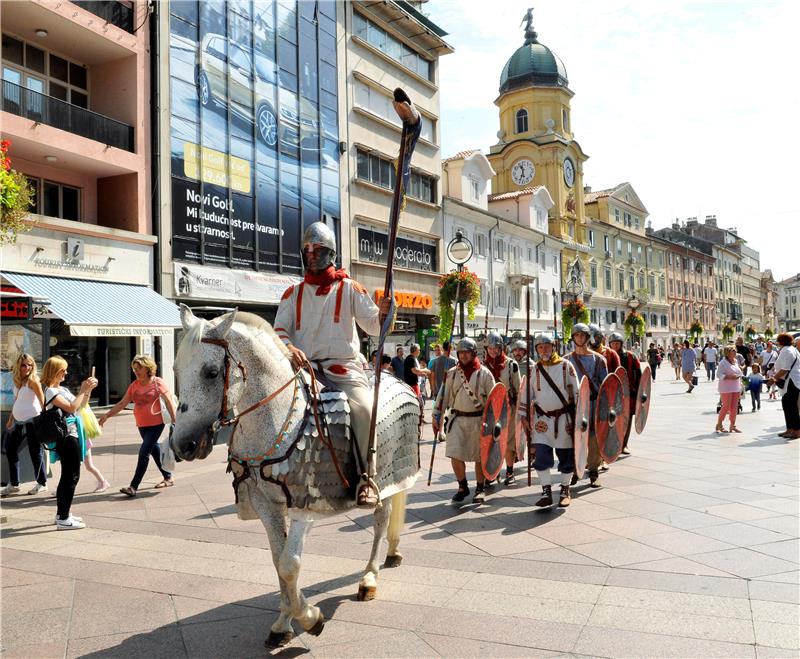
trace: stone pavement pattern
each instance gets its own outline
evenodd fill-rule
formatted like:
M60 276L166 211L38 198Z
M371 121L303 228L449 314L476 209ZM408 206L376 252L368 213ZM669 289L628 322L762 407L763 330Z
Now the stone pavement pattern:
M405 557L402 567L381 571L377 601L354 602L358 578L367 560L371 538L371 517L357 511L317 523L307 543L301 579L305 592L329 620L321 636L301 635L278 655L294 657L540 657L548 656L657 657L800 657L798 443L775 437L784 424L779 401L764 400L761 413L740 416L741 435L714 435L715 386L704 382L690 395L661 369L646 434L632 441L633 454L617 462L602 478L603 489L576 488L571 508L540 512L531 506L541 492L538 486L497 487L483 506L452 507L449 501L455 487L443 449L438 451L433 486L427 488L422 477L410 496L406 528L400 547ZM2 649L4 657L265 657L262 643L277 612L277 582L262 525L236 519L230 482L219 447L207 461L179 464L173 489L151 490L159 476L152 465L137 499L126 499L117 492L131 477L139 442L130 413L112 421L94 451L96 463L114 485L108 492L93 495L94 482L84 471L73 510L88 523L86 530L56 533L54 498L17 496L3 499L2 553ZM431 444L427 441L421 457L427 470Z

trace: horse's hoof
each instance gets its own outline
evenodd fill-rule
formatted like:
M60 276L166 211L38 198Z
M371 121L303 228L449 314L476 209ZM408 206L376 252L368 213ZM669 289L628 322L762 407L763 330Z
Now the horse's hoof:
M376 586L368 586L360 585L358 590L357 599L359 601L370 601L375 599L377 590Z
M398 553L394 555L387 555L385 560L384 567L389 568L399 567L401 565L403 558L402 554Z
M278 632L271 631L264 643L265 647L271 649L287 646L295 637L294 631Z
M322 632L326 621L324 616L320 611L319 617L317 621L311 629L307 630L308 634L315 636L319 636Z

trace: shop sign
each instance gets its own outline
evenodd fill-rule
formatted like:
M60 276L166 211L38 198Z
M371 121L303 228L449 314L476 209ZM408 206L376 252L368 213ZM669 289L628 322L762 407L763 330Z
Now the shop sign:
M279 303L283 294L288 287L300 282L301 278L285 275L251 271L240 271L181 263L174 263L174 286L177 298L189 298L211 300L237 301L275 305Z
M432 308L433 304L432 296L423 293L415 292L396 292L394 293L396 305L400 308L407 309L413 309L428 310ZM384 291L381 289L375 291L375 299L376 303L380 303L384 296Z
M31 302L29 298L16 297L12 298L3 297L0 303L0 316L4 320L29 320L30 316L30 312Z
M70 335L74 336L91 337L125 337L148 336L172 336L175 328L166 326L127 326L69 325Z
M426 272L437 272L437 244L426 243L416 239L406 238L398 235L395 251L394 265L399 267ZM387 264L388 238L387 234L371 228L359 227L358 232L359 260L368 262Z

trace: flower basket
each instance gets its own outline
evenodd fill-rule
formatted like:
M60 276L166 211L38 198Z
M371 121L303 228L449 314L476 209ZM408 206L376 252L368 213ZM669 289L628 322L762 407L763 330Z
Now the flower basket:
M722 334L724 342L730 342L733 337L735 330L734 326L729 323L722 328Z
M439 326L439 341L449 340L455 312L455 305L460 302L464 302L467 307L467 317L472 320L475 316L475 308L480 302L480 282L476 274L464 267L461 271L455 270L441 276L439 282L439 291L438 296L440 321ZM455 297L458 291L458 298Z
M625 333L627 338L633 337L635 339L644 335L645 329L645 320L642 314L632 310L626 317L624 321L624 325Z
M11 160L8 155L10 141L4 139L0 144L0 245L16 243L18 233L30 230L31 226L25 221L29 213L29 209L32 198L32 191L24 175L15 170L11 169Z
M697 339L704 333L704 328L702 324L698 321L694 321L691 325L689 329L689 335Z
M578 323L588 323L589 319L589 311L584 302L578 299L570 299L562 302L562 310L561 314L564 336L567 337L571 335L571 331L573 326Z
M767 327L764 331L764 335L765 339L770 340L773 338L774 334L771 328Z
M752 341L757 337L757 332L755 328L751 325L746 328L745 333L745 337L748 342Z

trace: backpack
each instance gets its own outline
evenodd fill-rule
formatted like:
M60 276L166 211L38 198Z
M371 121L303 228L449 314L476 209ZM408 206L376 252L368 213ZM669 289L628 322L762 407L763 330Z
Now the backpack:
M54 399L59 394L55 394L49 401L45 403L45 410L31 420L34 425L35 434L37 441L41 444L61 443L68 435L68 428L62 410L54 406L49 409L46 408Z

